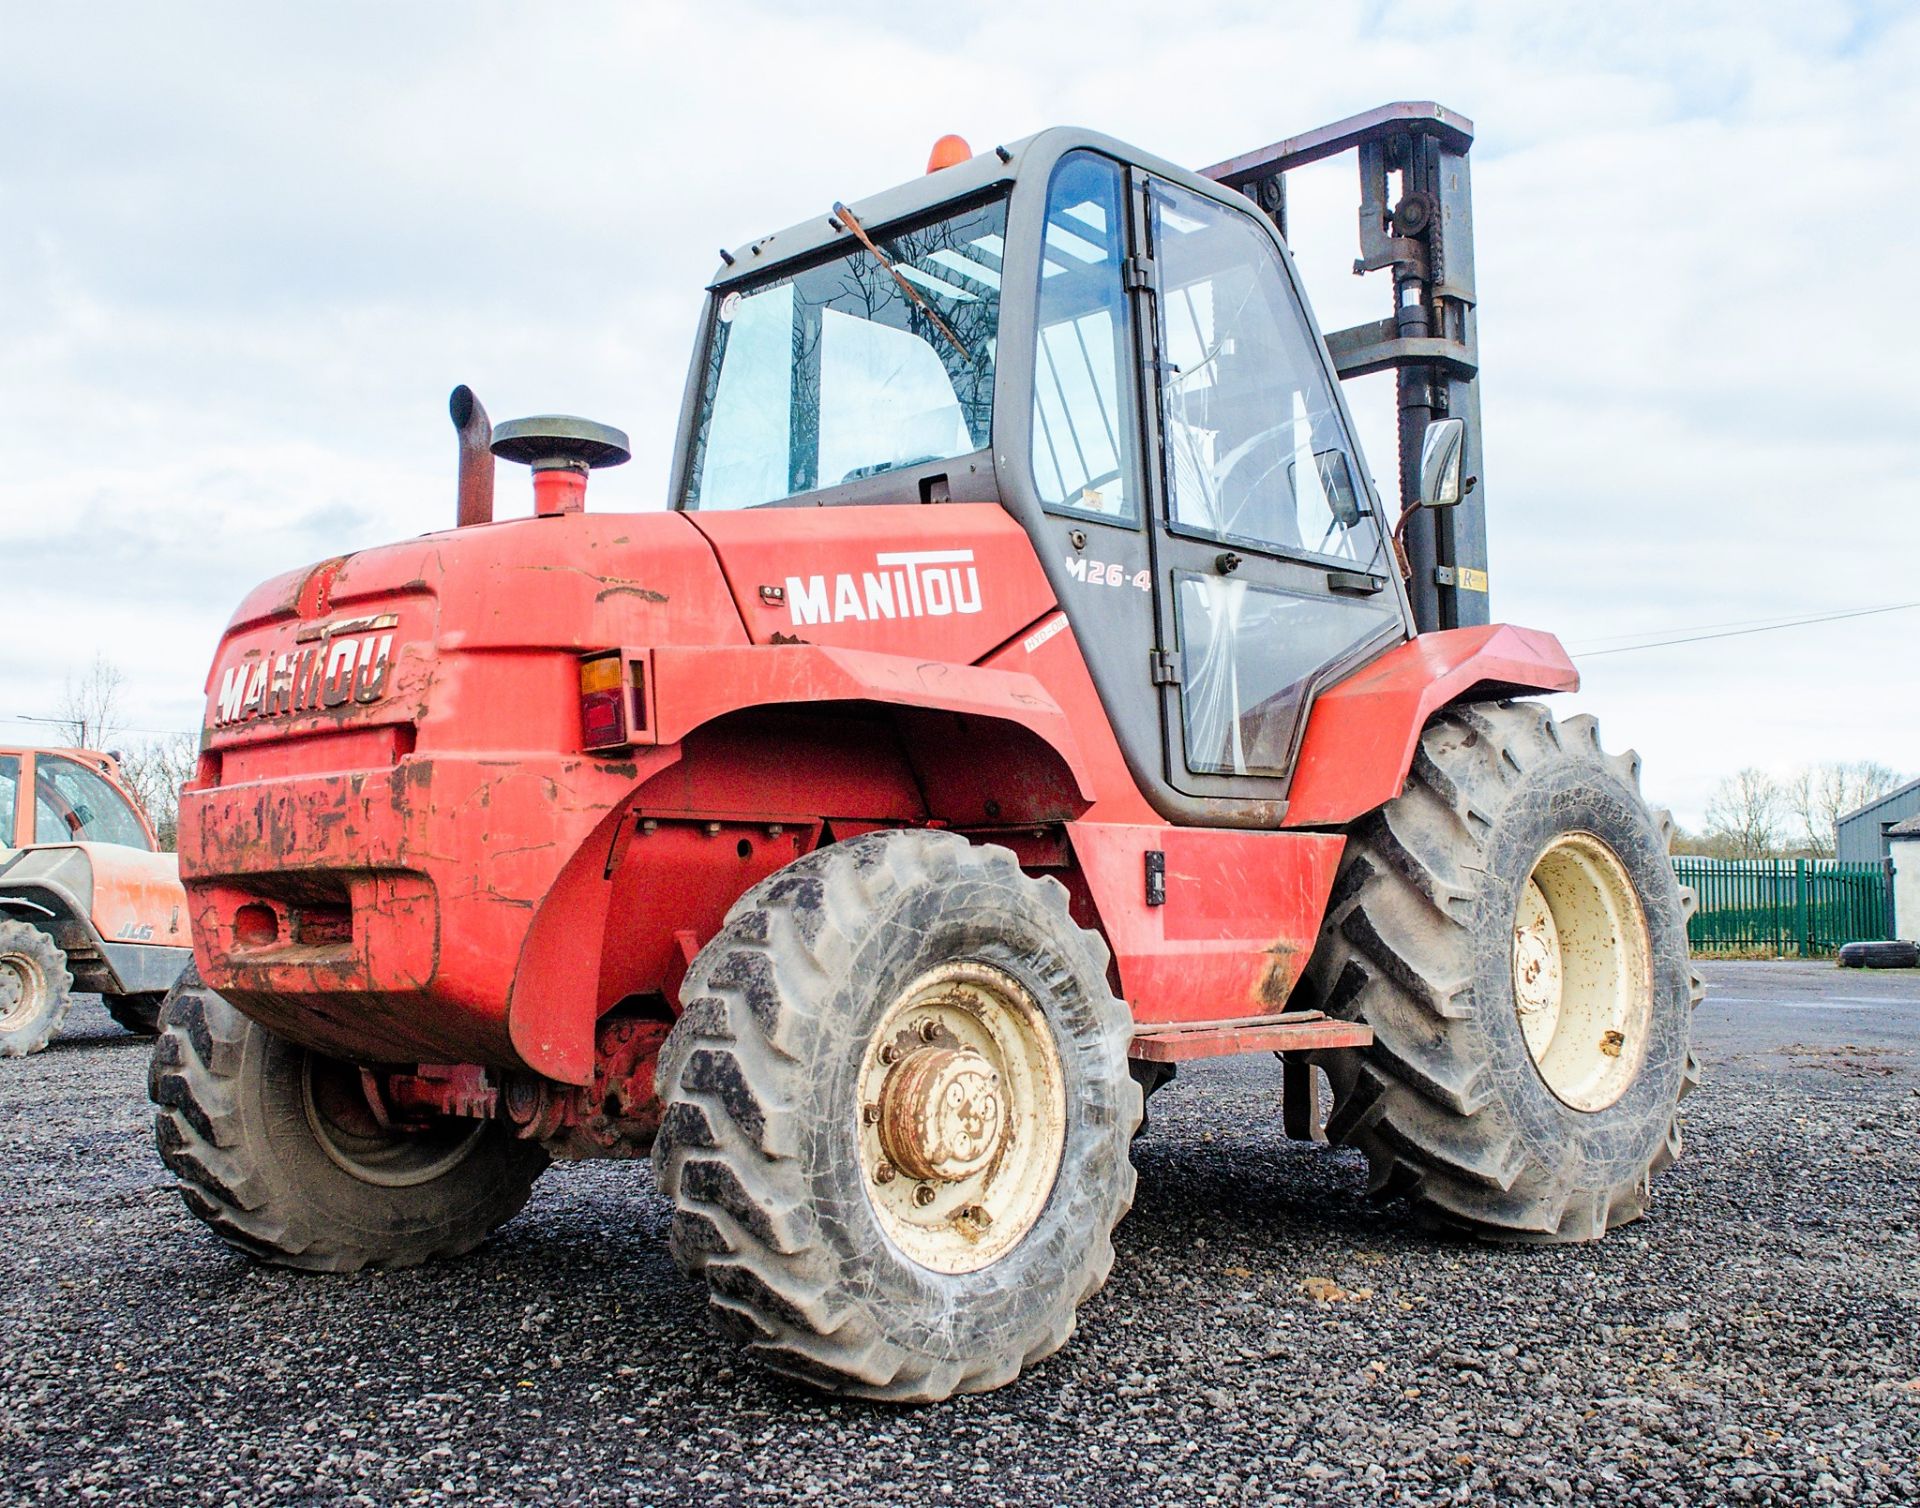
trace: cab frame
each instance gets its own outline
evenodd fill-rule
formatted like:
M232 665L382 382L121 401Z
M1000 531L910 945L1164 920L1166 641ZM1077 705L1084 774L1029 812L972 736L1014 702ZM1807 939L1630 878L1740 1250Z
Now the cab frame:
M1126 416L1140 464L1141 507L1134 521L1119 522L1043 502L1031 462L1046 210L1056 168L1074 152L1112 161L1123 174L1129 209L1126 246L1130 269L1148 265L1145 194L1156 181L1204 199L1241 220L1272 251L1338 414L1357 473L1352 482L1383 540L1392 525L1366 465L1338 373L1288 249L1273 221L1244 194L1100 133L1057 127L857 202L852 213L871 235L1005 192L1008 199L990 447L769 501L767 507L832 507L953 501L998 503L1021 524L1077 637L1130 772L1149 803L1165 819L1180 824L1267 828L1280 825L1308 716L1319 692L1410 639L1417 630L1406 588L1389 557L1371 572L1344 570L1315 553L1195 536L1169 518L1168 467L1160 425L1163 353L1157 350L1153 279L1134 272L1127 277L1133 352ZM1278 774L1219 774L1193 770L1185 758L1181 640L1173 604L1176 573L1189 577L1216 569L1245 571L1241 579L1335 604L1356 594L1378 598L1381 626L1353 648L1316 667L1298 699ZM858 247L844 222L824 208L820 215L727 253L711 283L683 397L670 491L674 509L686 509L705 377L724 299L732 291ZM1089 563L1099 564L1104 582L1150 580L1152 605L1144 615L1131 590L1088 590Z

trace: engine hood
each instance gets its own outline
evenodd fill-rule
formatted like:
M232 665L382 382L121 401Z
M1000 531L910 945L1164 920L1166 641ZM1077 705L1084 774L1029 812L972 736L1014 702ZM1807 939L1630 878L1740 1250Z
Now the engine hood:
M710 543L682 515L666 512L632 515L578 513L449 531L322 562L270 579L244 599L223 637L207 683L203 745L218 750L323 732L414 727L425 737L446 711L466 667L482 656L506 675L495 681L495 695L514 694L512 666L552 662L552 654L613 646L688 642L721 645L747 642L742 623Z

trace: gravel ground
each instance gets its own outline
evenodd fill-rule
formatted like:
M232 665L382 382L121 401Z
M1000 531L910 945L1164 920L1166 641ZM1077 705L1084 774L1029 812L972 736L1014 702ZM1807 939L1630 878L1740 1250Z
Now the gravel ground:
M47 1053L0 1069L0 1498L8 1501L247 1502L1166 1502L1893 1502L1920 1500L1920 1238L1920 975L1846 975L1821 965L1713 965L1698 1032L1711 1077L1688 1105L1689 1156L1662 1184L1650 1218L1594 1247L1494 1250L1433 1237L1364 1202L1358 1157L1288 1144L1277 1132L1277 1064L1235 1059L1191 1069L1155 1100L1153 1128L1137 1147L1141 1197L1118 1237L1118 1267L1066 1351L1000 1393L912 1411L830 1401L763 1375L715 1337L663 1249L667 1212L643 1167L594 1164L556 1168L525 1212L476 1256L426 1271L327 1279L269 1271L231 1254L184 1210L153 1153L143 1087L146 1048L85 1003Z

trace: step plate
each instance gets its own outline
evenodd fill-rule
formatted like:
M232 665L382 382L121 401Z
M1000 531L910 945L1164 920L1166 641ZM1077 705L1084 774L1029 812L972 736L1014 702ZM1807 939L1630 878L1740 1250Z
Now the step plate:
M1281 1015L1185 1025L1155 1024L1138 1028L1130 1049L1130 1057L1144 1061L1169 1063L1209 1057L1268 1051L1281 1054L1314 1050L1369 1046L1374 1038L1370 1026L1331 1018L1320 1012L1294 1012Z

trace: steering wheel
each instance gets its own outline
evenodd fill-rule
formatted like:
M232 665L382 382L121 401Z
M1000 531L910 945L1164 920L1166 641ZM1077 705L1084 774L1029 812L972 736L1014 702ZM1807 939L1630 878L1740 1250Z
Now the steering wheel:
M1294 455L1292 420L1264 429L1234 449L1215 478L1215 489L1222 516L1219 522L1226 532L1246 534L1275 544L1297 547L1303 545L1299 532L1297 500L1285 486L1285 466ZM1279 527L1257 530L1236 529L1230 526L1250 504L1260 502L1270 491L1272 496L1270 519ZM1239 496L1229 497L1229 488L1237 489Z

